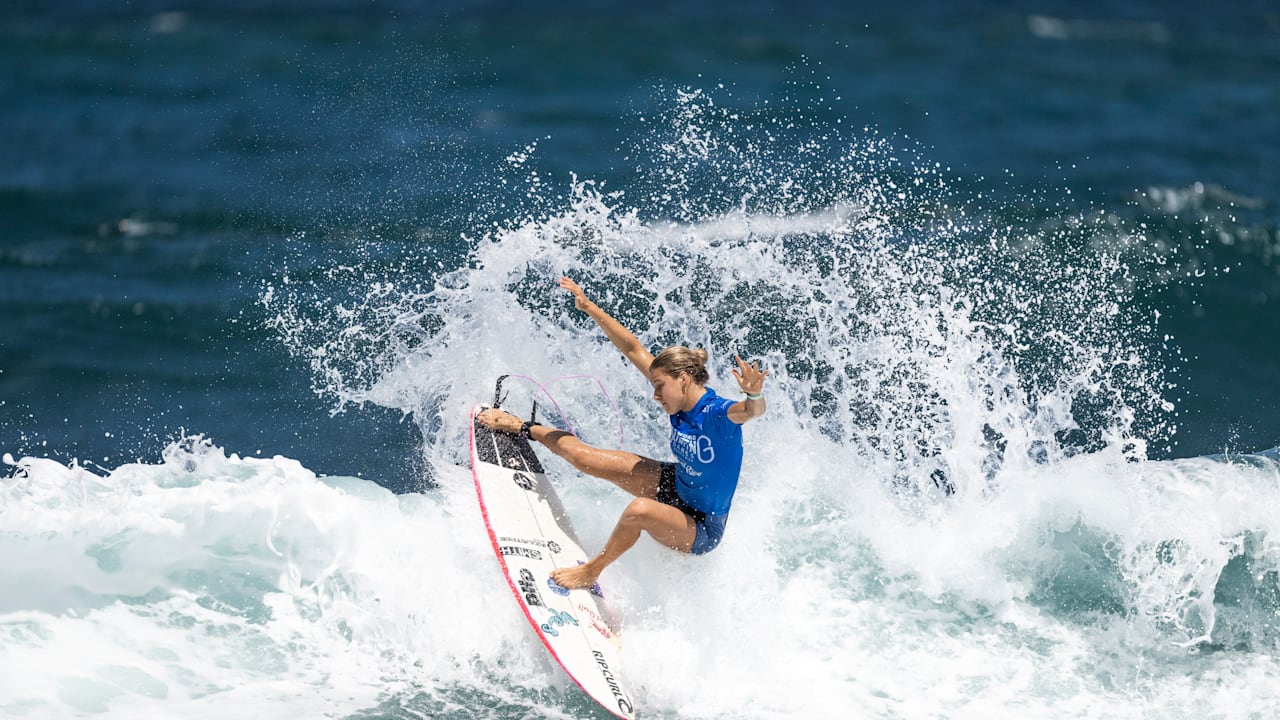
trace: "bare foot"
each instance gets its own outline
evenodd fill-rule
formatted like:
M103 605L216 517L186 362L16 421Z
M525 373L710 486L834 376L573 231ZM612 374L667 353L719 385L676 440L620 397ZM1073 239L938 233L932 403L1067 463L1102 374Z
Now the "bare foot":
M483 425L493 430L515 434L520 432L523 422L515 416L502 410L490 408L477 415L477 420Z
M560 568L553 570L550 574L551 579L561 586L567 589L582 589L591 588L598 579L600 572L592 570L591 563L569 568Z

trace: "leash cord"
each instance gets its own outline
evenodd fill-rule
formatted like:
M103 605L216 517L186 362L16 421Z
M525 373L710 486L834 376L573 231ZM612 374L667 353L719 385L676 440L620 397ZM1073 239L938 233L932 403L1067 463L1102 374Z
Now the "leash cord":
M611 407L618 420L618 449L622 448L625 436L621 414L618 406L599 377L589 374L570 375L557 377L547 381L545 385L534 377L521 374L509 373L508 377L527 381L536 387L550 402L565 425L567 431L575 435L578 434L573 427L565 413L547 386L553 386L562 381L588 379L594 381L599 388L601 393Z

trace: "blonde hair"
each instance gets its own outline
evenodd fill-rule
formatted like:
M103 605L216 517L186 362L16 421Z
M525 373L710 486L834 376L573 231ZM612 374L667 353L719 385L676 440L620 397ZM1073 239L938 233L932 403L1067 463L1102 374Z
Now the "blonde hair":
M709 356L706 350L700 348L692 349L681 346L673 346L662 350L654 359L649 368L650 375L656 371L661 371L675 377L686 372L697 385L705 385L710 378L705 366Z

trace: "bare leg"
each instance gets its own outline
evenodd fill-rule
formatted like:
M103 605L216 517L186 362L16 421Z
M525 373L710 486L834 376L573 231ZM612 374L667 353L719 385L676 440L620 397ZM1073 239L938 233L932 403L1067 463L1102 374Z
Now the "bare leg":
M601 449L588 445L572 434L544 426L536 425L530 428L530 438L540 443L583 473L608 480L636 497L655 498L661 474L661 463L626 451ZM520 419L504 411L491 409L483 412L477 418L481 423L492 429L511 433L519 432L522 423Z
M654 539L670 548L683 552L689 552L696 536L696 526L692 518L676 508L648 498L637 497L626 508L601 552L585 564L571 568L558 568L549 575L558 584L568 589L592 587L604 569L634 545L642 531L648 532Z
M591 587L605 568L633 546L642 532L647 532L658 542L677 551L689 552L696 537L696 525L693 519L677 508L657 501L656 497L661 474L661 464L651 459L627 452L600 449L588 445L570 433L541 426L531 426L529 436L569 462L581 472L605 479L636 496L624 511L601 552L585 564L571 568L558 568L551 573L551 578L561 586L570 589ZM500 410L486 410L476 418L486 426L499 431L514 433L520 430L522 423L518 418Z

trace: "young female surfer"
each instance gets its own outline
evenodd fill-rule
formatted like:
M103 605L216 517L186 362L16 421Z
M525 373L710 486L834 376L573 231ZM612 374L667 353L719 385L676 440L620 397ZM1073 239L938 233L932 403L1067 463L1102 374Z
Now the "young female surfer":
M575 282L564 276L559 285L573 294L576 307L589 315L653 386L654 398L668 414L672 429L670 444L677 462L664 463L625 451L591 447L570 433L526 422L501 410L487 410L478 416L479 421L492 429L519 434L542 444L584 473L608 480L636 497L626 508L601 552L582 566L554 570L551 578L566 589L591 587L604 569L634 545L643 530L660 543L679 551L700 554L713 550L721 540L740 471L743 449L741 425L766 411L762 390L767 371L736 357L737 369L731 371L747 399L736 402L720 397L707 385L706 351L677 346L665 349L655 357L627 329L592 302Z

